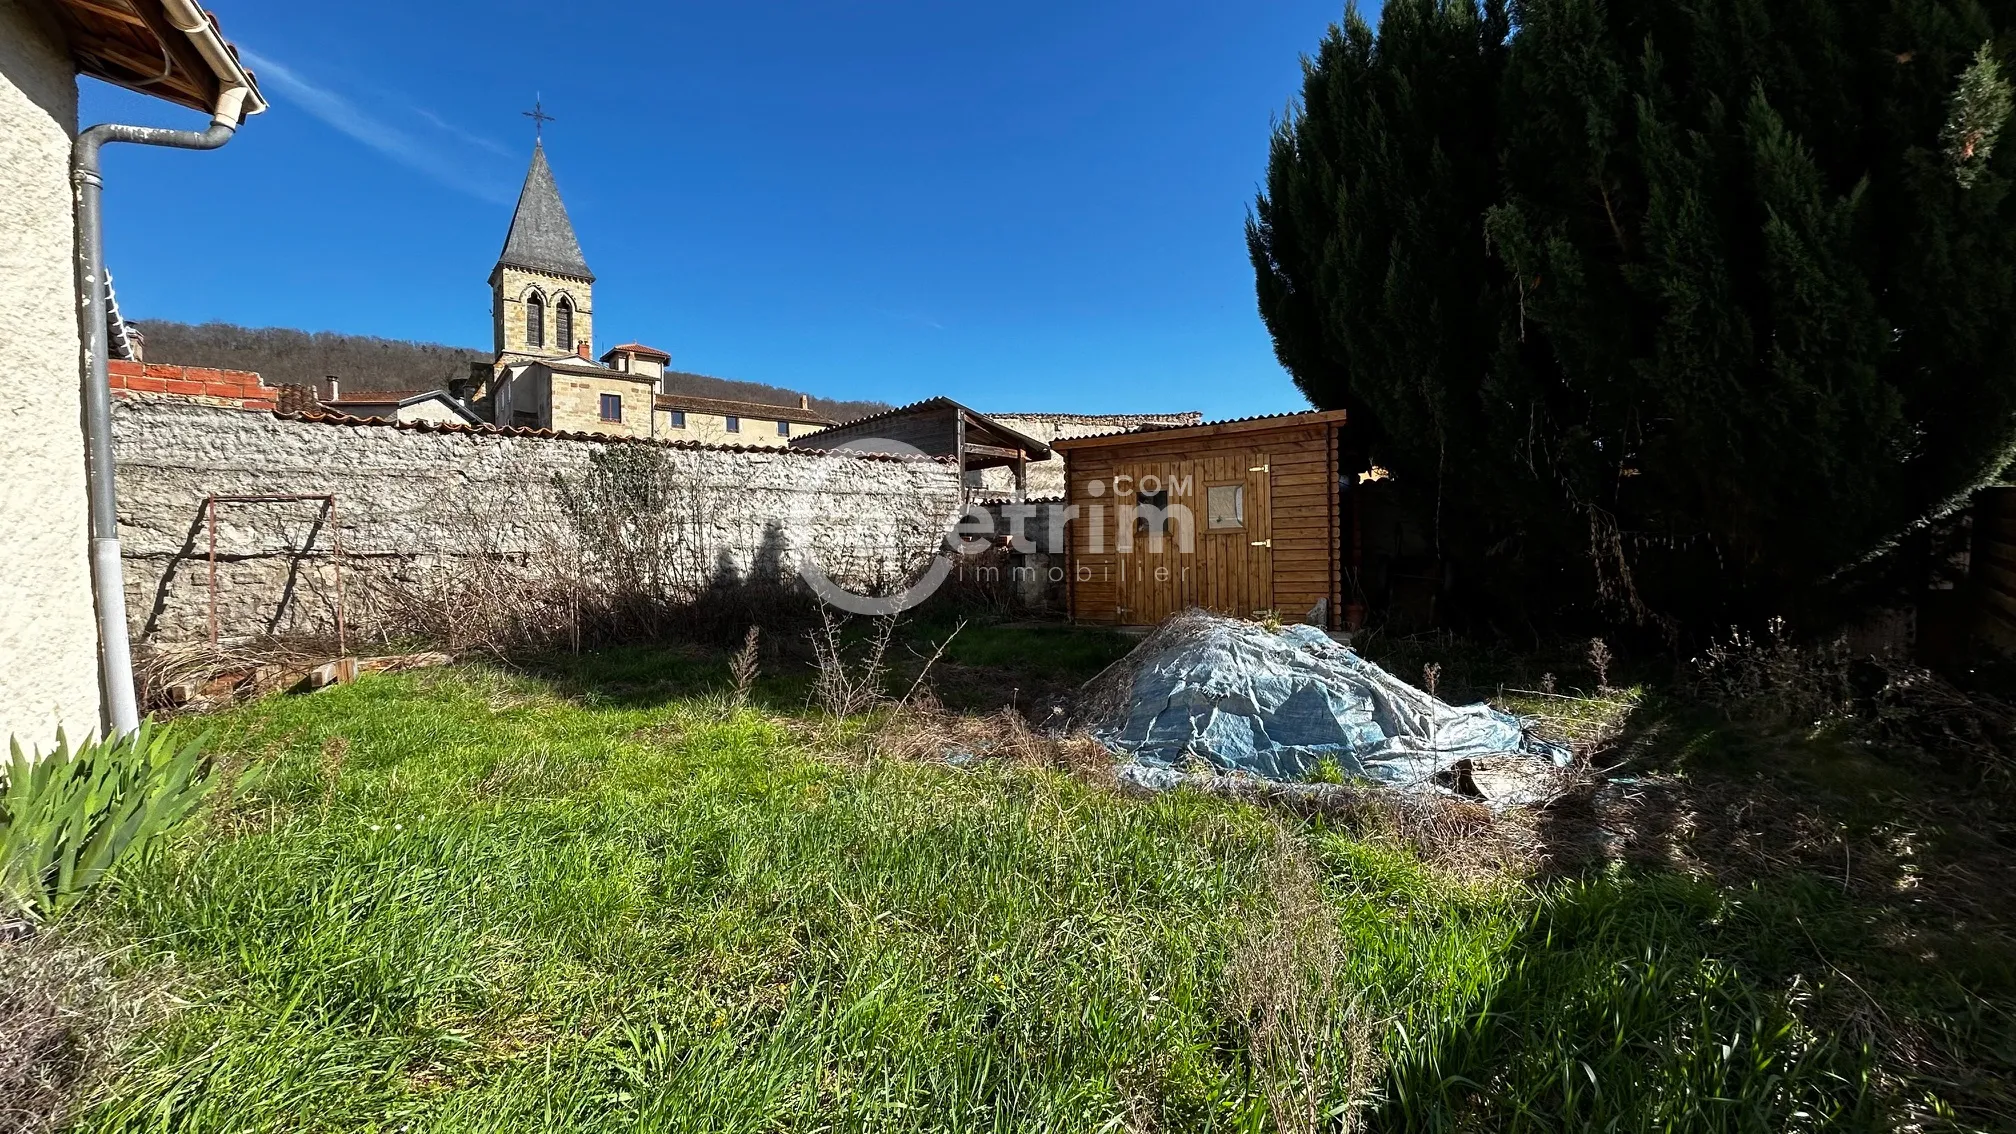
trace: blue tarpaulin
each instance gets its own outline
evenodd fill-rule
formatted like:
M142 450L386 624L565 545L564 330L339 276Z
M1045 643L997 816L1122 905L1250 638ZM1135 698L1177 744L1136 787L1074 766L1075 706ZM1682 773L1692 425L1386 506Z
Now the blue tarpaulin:
M1520 719L1484 704L1452 706L1394 677L1312 626L1269 627L1192 611L1167 622L1111 673L1096 681L1086 729L1108 748L1149 767L1174 768L1207 764L1221 771L1286 781L1304 780L1324 759L1334 760L1343 772L1399 787L1422 787L1460 760L1522 754L1565 765L1570 755L1564 746L1535 738Z

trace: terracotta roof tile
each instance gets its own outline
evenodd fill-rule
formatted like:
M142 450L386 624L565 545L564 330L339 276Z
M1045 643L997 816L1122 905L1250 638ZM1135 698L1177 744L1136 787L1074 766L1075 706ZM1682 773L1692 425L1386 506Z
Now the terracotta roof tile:
M839 455L868 460L950 462L942 458L774 446L720 444L632 437L587 432L418 421L407 422L375 417L358 417L340 414L274 411L273 416L280 419L336 426L391 428L422 433L457 433L481 436L506 436L523 438L649 445L688 450L799 456Z

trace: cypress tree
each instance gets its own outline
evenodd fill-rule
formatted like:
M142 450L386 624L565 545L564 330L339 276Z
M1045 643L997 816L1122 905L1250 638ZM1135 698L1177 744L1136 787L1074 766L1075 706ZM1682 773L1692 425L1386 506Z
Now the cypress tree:
M1447 557L1496 602L1517 595L1673 628L1783 610L1995 476L2016 448L2016 204L2008 200L2008 149L1996 145L2011 109L2001 42L2011 4L1870 0L1521 0L1512 10L1437 0L1393 0L1374 34L1353 12L1307 65L1300 108L1276 129L1266 184L1248 229L1261 307L1283 363L1316 405L1349 408L1421 508L1431 486Z

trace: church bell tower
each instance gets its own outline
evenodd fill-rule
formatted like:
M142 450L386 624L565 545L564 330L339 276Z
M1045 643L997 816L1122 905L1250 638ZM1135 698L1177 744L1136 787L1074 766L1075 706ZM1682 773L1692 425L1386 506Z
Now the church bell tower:
M587 265L540 140L536 145L502 253L491 275L496 366L536 359L575 355L593 359L593 274Z

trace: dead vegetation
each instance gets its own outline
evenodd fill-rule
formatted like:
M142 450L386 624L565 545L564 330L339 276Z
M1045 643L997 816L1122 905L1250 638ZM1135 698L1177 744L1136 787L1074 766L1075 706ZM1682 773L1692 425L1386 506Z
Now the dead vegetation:
M140 1025L166 1010L163 994L115 977L106 956L53 931L30 932L24 926L0 926L0 1134L48 1134L62 1128L107 1072L115 1052Z
M1271 860L1261 905L1226 969L1223 993L1229 1015L1244 1025L1250 1058L1260 1074L1274 1128L1282 1134L1359 1130L1381 1070L1377 1027L1362 1004L1339 987L1337 976L1344 962L1344 940L1304 842L1295 831L1277 827L1275 856ZM1346 1109L1340 1114L1323 1104L1340 1081Z
M1977 782L1988 790L2005 795L2016 787L2016 706L1981 692L1963 691L1933 671L1900 658L1854 653L1844 639L1810 645L1794 638L1783 620L1773 620L1761 636L1734 629L1728 638L1713 643L1691 664L1690 694L1737 722L1760 728L1796 729L1835 725L1853 738Z

